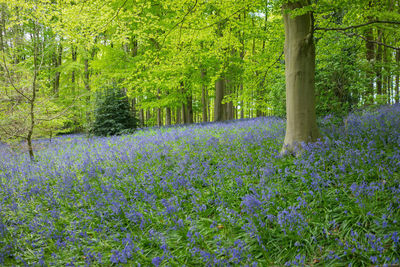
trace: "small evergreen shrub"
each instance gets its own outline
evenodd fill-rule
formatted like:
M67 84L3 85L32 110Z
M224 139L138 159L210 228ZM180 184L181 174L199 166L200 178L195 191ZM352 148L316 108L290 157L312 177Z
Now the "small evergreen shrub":
M95 135L104 136L117 135L129 133L133 132L138 126L139 122L133 115L131 111L127 96L122 90L114 85L98 93L96 97L96 108L94 112L94 121L91 128L91 133Z

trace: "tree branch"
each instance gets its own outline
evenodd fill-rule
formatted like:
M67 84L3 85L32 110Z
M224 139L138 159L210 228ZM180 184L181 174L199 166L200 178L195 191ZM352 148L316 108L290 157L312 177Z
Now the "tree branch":
M264 73L263 79L262 80L260 84L261 88L264 84L266 79L266 76L269 70L279 62L281 58L284 54L284 51L282 51L277 59L268 67Z
M167 36L179 25L183 23L185 19L195 8L197 6L198 0L195 0L195 3L194 4L183 17L180 22L179 22L172 27L167 33L167 34L164 35L163 43L164 45ZM181 28L182 30L182 25Z
M354 36L359 38L365 41L370 43L374 43L378 45L379 45L396 50L396 51L400 51L400 47L395 47L381 42L377 41L370 40L363 36L359 34L352 32L353 33L348 33L343 31L339 31L343 34L349 37L353 37Z
M315 31L319 30L326 31L344 31L358 28L366 26L373 24L393 24L400 25L400 21L391 21L375 20L377 21L372 21L357 25L354 25L346 27L340 28L341 27L333 28L315 27L314 29Z
M60 117L66 114L72 107L76 106L76 104L73 104L68 106L61 111L57 112L53 117L46 118L42 118L38 117L37 120L38 121L51 121ZM88 95L89 95L89 93L85 93L81 95L76 97L75 98L73 102L75 102L79 99ZM40 124L39 122L38 124Z
M119 13L123 7L124 7L128 0L125 0L121 6L119 7L114 15L106 24L101 27L101 29L103 29L107 27L119 14Z
M3 67L6 71L7 77L11 85L14 89L16 92L29 101L31 101L32 100L23 93L16 87L13 81L9 70L7 66L5 55L5 51L3 46L2 48L2 55Z
M226 17L223 18L209 25L202 27L195 28L191 27L182 27L183 29L198 30L203 30L214 26L215 25L225 21L227 21L232 17L238 13L246 8L247 7L243 7L241 8L235 12Z

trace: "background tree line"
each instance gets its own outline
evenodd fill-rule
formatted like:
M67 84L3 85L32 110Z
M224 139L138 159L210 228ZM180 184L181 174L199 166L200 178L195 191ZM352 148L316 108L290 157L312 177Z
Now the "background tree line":
M127 95L131 113L145 126L157 126L198 122L219 121L262 116L285 116L285 85L284 28L281 8L284 1L263 0L221 1L191 0L115 0L111 1L89 0L45 0L39 1L1 0L0 39L1 62L0 71L0 140L20 138L29 140L36 136L52 135L61 132L86 132L94 120L97 93L108 87L115 87ZM305 7L293 13L313 12L314 39L316 46L316 70L315 83L317 116L332 113L342 114L365 105L399 102L399 85L400 35L399 26L400 0L373 0L353 1L332 1L305 1Z

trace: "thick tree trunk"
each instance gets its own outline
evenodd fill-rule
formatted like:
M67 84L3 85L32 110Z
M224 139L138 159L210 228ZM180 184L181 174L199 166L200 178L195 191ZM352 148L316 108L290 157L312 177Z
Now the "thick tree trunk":
M310 1L297 1L297 2L285 4L283 8L283 14L285 30L285 67L286 89L286 102L287 120L286 133L284 143L282 150L282 154L293 153L300 149L302 142L312 142L317 140L320 136L316 121L315 100L315 86L314 82L315 74L315 47L313 37L313 16L311 12L305 14L300 16L293 17L288 12L307 5Z
M222 101L224 96L225 84L225 79L222 77L216 81L216 85L215 86L216 90L215 94L214 111L214 121L222 121L223 119L223 106Z

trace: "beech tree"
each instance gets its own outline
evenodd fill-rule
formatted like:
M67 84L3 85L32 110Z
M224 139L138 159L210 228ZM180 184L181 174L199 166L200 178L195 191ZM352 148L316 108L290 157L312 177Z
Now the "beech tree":
M375 13L375 19L371 21L371 15L367 13L367 16L361 16L361 19L367 19L367 22L362 22L354 21L355 24L344 27L315 27L314 10L335 10L328 5L324 6L324 2L313 3L309 0L303 0L299 1L291 1L286 3L282 6L285 29L285 69L286 91L286 111L287 121L285 139L281 154L292 153L301 148L301 143L313 142L317 140L320 136L316 121L315 86L315 74L316 54L314 33L316 29L323 31L337 31L343 33L349 37L356 37L360 38L367 43L366 48L367 59L370 59L372 52L371 44L377 43L377 58L379 70L376 79L376 93L382 94L382 67L379 61L382 60L382 47L391 48L398 51L400 47L395 47L384 43L382 39L382 29L377 28L377 39L371 38L371 30L364 30L366 37L353 31L352 33L347 31L362 28L368 28L377 24L394 25L400 25L400 16L395 13L389 13L390 20L376 18L378 13ZM354 4L343 1L348 13L351 14L357 10L363 9L363 3L369 12L376 12L380 11L386 7L388 11L392 11L394 2L390 1L387 5L380 3L377 10L372 10L371 1L364 1ZM367 90L371 92L371 84ZM392 102L388 97L388 103ZM390 96L390 88L388 93Z
M311 11L301 15L294 16L289 12L299 8L303 8L311 3L308 1L299 1L292 3L288 3L283 6L283 15L285 27L285 66L286 88L286 103L287 119L285 139L282 153L292 152L299 146L301 142L312 142L317 140L320 136L316 121L315 100L315 53L313 16Z

